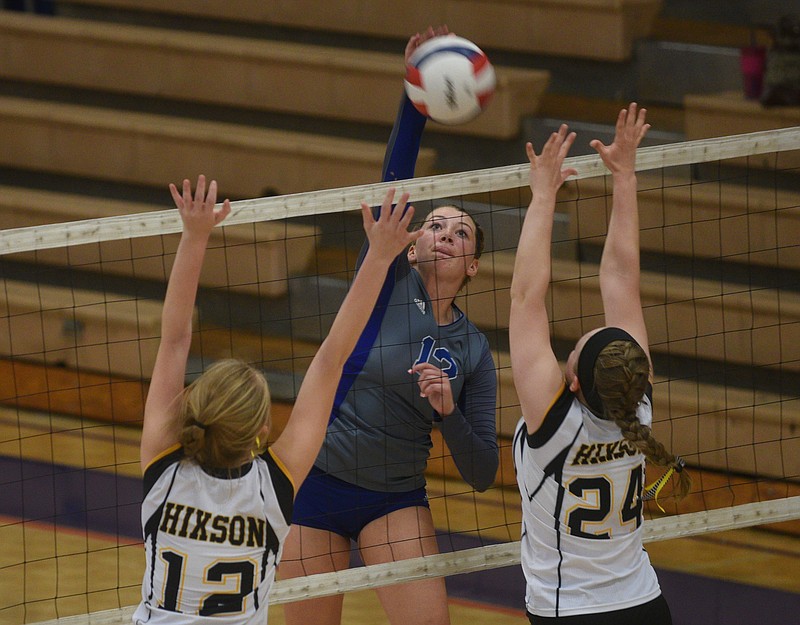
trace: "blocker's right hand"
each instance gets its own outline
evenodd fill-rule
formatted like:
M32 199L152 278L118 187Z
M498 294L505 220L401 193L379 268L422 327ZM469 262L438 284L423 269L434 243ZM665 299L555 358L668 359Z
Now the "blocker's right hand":
M546 199L548 205L555 209L554 199L557 192L567 178L578 173L575 168L562 168L563 163L576 137L576 133L569 132L567 124L561 124L558 131L552 133L542 149L541 153L537 156L531 143L526 143L526 150L530 163L530 170L529 174L531 191L534 196L540 196Z
M216 209L217 189L217 180L212 180L206 194L206 178L201 173L198 177L194 198L191 191L191 184L188 179L184 179L181 194L174 183L170 183L169 188L174 202L179 211L185 232L208 235L212 229L227 217L231 209L230 200L226 198L221 208Z

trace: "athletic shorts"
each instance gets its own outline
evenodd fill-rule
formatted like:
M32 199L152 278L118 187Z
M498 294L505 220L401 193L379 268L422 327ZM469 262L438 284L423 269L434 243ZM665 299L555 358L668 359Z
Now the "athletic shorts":
M371 522L396 510L411 507L421 507L430 508L425 487L406 492L384 492L365 489L341 480L313 467L297 493L294 503L292 520L293 524L329 531L353 540L357 539L363 528Z
M606 612L562 617L541 617L527 613L531 625L664 625L672 625L671 614L667 603L662 594L658 597L644 604L625 609Z

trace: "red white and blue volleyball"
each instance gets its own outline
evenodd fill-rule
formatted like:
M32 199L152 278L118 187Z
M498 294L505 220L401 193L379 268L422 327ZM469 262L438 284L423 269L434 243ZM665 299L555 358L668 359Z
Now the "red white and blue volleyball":
M405 89L410 100L420 112L436 122L447 125L463 124L476 118L488 105L494 93L496 82L495 71L485 53L474 43L464 38L450 35L430 39L422 44L412 53L406 66Z

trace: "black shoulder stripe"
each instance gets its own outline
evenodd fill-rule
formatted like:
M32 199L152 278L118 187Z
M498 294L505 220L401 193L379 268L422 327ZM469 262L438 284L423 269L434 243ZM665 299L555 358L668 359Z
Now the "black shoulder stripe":
M266 462L268 467L272 483L275 490L282 513L287 524L291 523L293 510L294 492L294 486L290 478L284 471L269 451L261 455Z
M565 384L563 386L561 392L554 401L538 430L532 434L529 434L527 439L530 447L535 448L543 447L557 431L562 424L572 404L574 395Z
M157 481L160 476L165 472L168 467L180 461L183 457L183 447L176 446L151 462L145 469L143 477L143 483L144 497L146 497Z

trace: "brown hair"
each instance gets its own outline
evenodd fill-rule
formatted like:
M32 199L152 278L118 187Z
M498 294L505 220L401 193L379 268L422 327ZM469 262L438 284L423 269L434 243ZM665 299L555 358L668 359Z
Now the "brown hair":
M270 425L270 413L271 399L266 379L259 371L242 361L233 359L225 359L217 362L186 388L181 398L180 415L182 426L179 440L186 456L206 468L234 468L239 466L248 452L259 453L265 441L256 441L260 431L265 425Z
M454 206L457 210L470 218L475 226L475 248L474 259L479 259L483 252L485 247L485 233L482 227L475 217L465 209L461 207Z
M622 432L623 436L645 455L648 461L658 466L674 468L678 477L678 484L675 494L678 499L685 497L691 488L691 479L687 472L683 470L683 463L673 454L666 450L663 444L653 437L650 426L642 425L637 416L637 408L646 392L650 373L650 363L646 353L637 342L625 340L614 340L607 344L600 352L595 363L594 372L594 382L597 393L602 401L604 417L615 422Z

